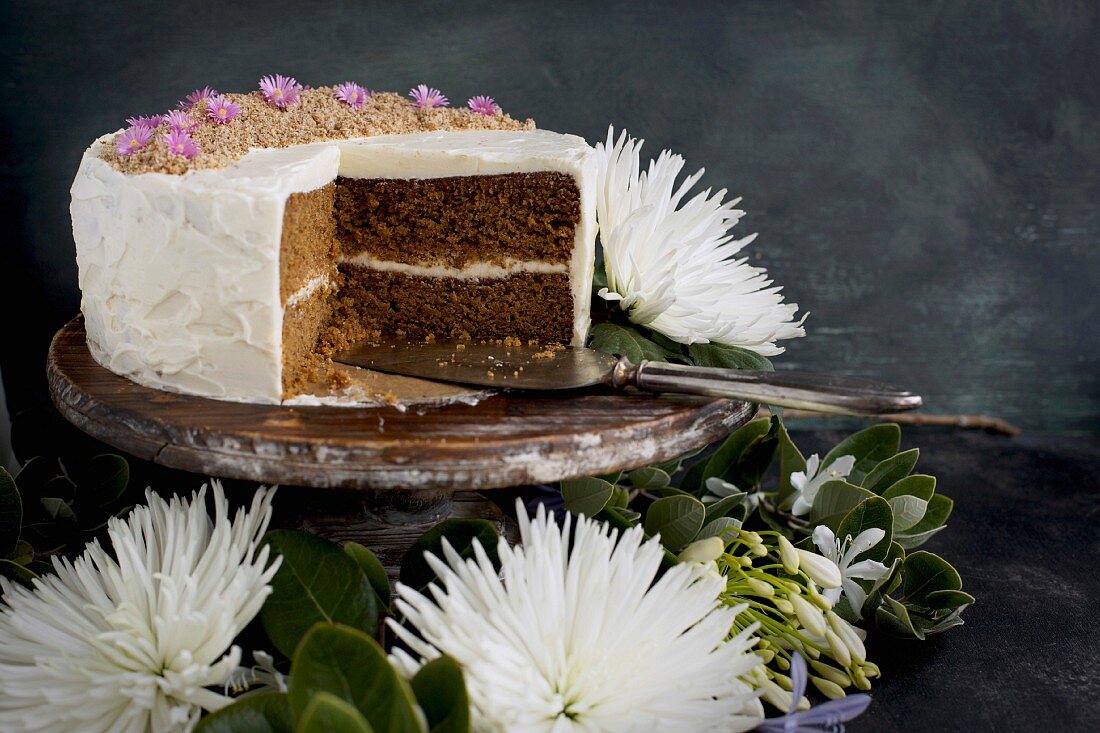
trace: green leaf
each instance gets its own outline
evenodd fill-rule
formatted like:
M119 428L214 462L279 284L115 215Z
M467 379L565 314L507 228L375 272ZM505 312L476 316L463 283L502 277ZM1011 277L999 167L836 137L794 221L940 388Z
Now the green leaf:
M780 481L778 494L776 498L777 504L781 506L795 493L790 481L790 475L794 472L804 472L806 468L806 460L793 442L784 424L781 422L778 431L778 451L780 463Z
M720 517L711 521L704 525L697 535L696 539L703 539L714 536L724 539L729 539L732 535L732 530L738 529L742 526L742 522L736 519L729 517Z
M241 697L230 705L201 719L193 733L294 733L287 695L279 692L262 692Z
M916 626L905 605L888 596L883 596L883 602L876 612L876 623L880 629L892 635L904 638L915 638L923 640L925 636L923 630Z
M654 464L654 467L662 470L671 476L681 469L684 461L698 454L703 449L697 449L684 454L665 462Z
M9 553L6 558L20 565L26 565L34 559L35 553L33 547L30 543L23 540L18 540L13 550Z
M300 723L312 699L320 692L332 693L358 710L374 730L389 733L420 733L421 729L414 711L414 698L408 683L392 668L381 646L365 633L349 626L322 623L312 627L302 640L293 658L288 684L290 709L295 721Z
M21 498L14 479L6 469L0 466L0 555L6 556L14 551L19 540L23 515Z
M373 728L354 706L329 692L320 691L314 695L299 718L295 733L373 733Z
M705 512L704 522L708 523L713 521L718 518L730 516L734 510L744 504L747 495L744 491L721 498L714 502L705 504L706 509Z
M845 455L855 456L856 462L847 479L852 484L859 485L867 475L871 471L881 462L895 455L900 445L900 427L896 424L891 423L872 426L847 437L831 450L821 462L822 467L827 467L836 459Z
M370 582L357 563L337 545L303 531L275 530L268 533L264 539L274 555L281 555L283 560L271 583L273 590L261 610L260 616L263 627L274 644L283 654L290 656L308 630L318 622L340 622L374 634L379 611L375 593Z
M39 576L31 569L26 566L7 559L0 559L0 575L20 584L28 588L33 588L33 580Z
M944 559L930 552L919 550L908 554L902 566L901 600L908 605L927 605L927 595L935 591L956 591L962 589L962 582L957 570Z
M894 532L903 533L919 522L923 517L927 509L927 501L914 496L904 495L891 498L889 502L894 518Z
M474 541L477 540L494 566L499 567L497 548L499 537L496 527L490 521L479 519L449 519L438 524L420 537L410 548L404 557L400 572L401 583L421 591L436 579L436 575L424 558L424 553L429 552L438 557L443 558L443 542L445 538L460 556L467 559L475 557Z
M671 476L663 470L653 466L647 466L630 471L627 476L633 487L644 490L654 490L666 488L671 484Z
M933 476L919 474L909 476L898 481L880 494L888 500L901 496L913 496L926 502L930 500L935 492L936 480Z
M915 448L897 454L880 462L867 475L861 483L863 487L880 494L894 484L909 475L915 466L919 457L919 449Z
M885 531L885 537L872 547L852 560L853 563L868 559L882 562L889 555L892 539L892 526L893 520L891 506L881 497L871 495L846 514L836 532L836 536L842 539L850 535L853 539L866 529L877 528Z
M763 440L772 427L768 421L754 420L743 426L726 439L704 464L697 477L693 476L696 472L694 468L688 477L697 478L698 483L684 484L690 488L702 488L708 479L716 476L736 484L730 477L742 456L755 442ZM743 490L751 487L738 485L738 488Z
M611 500L607 504L608 507L619 509L626 509L628 506L630 497L628 491L624 488L619 486L615 486L613 491Z
M601 511L611 500L614 494L615 485L602 479L591 477L562 481L560 487L566 509L574 514L593 517Z
M689 355L696 366L707 367L716 367L742 370L765 371L775 371L772 363L765 357L749 350L740 347L710 343L699 343L688 346Z
M99 508L110 507L122 497L128 487L130 474L128 462L121 456L113 454L101 454L93 457L81 473L77 500L85 504Z
M919 532L915 532L911 529L903 533L898 533L895 537L896 541L904 548L908 550L916 548L923 544L934 535L945 529L945 525L931 529Z
M350 541L343 544L343 551L353 559L366 577L378 600L380 609L388 608L391 601L391 587L388 576L382 564L371 550L356 542Z
M929 592L925 599L926 603L931 610L936 611L954 610L960 608L964 608L974 603L976 599L968 593L958 590L946 590L938 590Z
M660 534L662 543L670 552L677 553L696 537L703 524L705 516L705 508L701 501L690 496L671 496L654 501L647 511L644 524L645 531L651 535Z
M831 480L822 485L815 498L807 519L813 524L824 524L837 531L841 522L848 513L865 500L875 497L870 491L841 480Z
M72 508L67 502L60 498L56 497L46 497L40 500L42 507L49 517L55 521L66 523L76 523L77 517Z
M675 355L644 336L636 329L611 323L599 323L592 326L589 347L612 355L625 357L635 365L645 360L665 362Z
M471 727L470 718L469 700L461 669L451 657L441 656L423 666L412 679L410 683L417 700L427 719L430 733L468 733Z
M911 533L921 532L942 527L949 517L953 509L953 500L941 494L936 494L928 499L928 507L923 519L915 526L910 529Z

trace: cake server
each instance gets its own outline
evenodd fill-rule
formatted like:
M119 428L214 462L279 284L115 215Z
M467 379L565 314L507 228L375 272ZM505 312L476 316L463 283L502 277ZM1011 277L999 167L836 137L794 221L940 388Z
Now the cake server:
M617 389L632 387L651 392L690 394L733 398L764 404L836 414L877 415L919 408L922 397L908 391L856 378L796 372L773 372L690 366L644 360L637 364L588 348L446 341L425 343L391 342L361 342L333 357L334 361L383 372L467 385L541 391L569 390L604 385Z

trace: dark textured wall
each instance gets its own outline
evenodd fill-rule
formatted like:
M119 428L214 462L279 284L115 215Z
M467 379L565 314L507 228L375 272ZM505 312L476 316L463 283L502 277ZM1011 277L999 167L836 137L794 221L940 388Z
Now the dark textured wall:
M1041 432L1100 432L1100 12L1094 2L955 0L925 3L371 2L72 3L7 1L0 10L3 228L15 234L4 247L2 370L13 409L42 396L44 350L52 330L78 310L78 295L67 209L69 184L85 145L132 114L163 111L197 85L245 91L264 73L285 72L313 85L355 79L372 88L402 90L422 81L440 87L455 101L476 93L493 94L511 114L535 117L541 126L600 139L611 122L647 139L650 154L669 146L708 171L704 182L745 196L743 228L762 233L754 247L789 297L811 311L806 337L776 361L782 366L887 377L923 392L930 411L992 413Z

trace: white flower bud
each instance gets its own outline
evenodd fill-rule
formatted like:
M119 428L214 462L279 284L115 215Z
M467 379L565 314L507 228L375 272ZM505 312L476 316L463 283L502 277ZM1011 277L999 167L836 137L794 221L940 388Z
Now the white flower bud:
M861 664L866 663L866 651L865 646L853 626L832 611L827 611L826 616L828 624L849 650L852 659Z
M833 656L842 666L847 667L852 664L852 659L850 651L846 644L842 640L832 629L826 629L824 636L832 652Z
M724 550L724 542L718 537L708 537L691 543L681 552L677 558L679 562L694 563L705 563L716 561L722 554Z
M815 636L823 637L827 629L825 619L820 609L812 605L800 596L794 595L789 597L789 601L794 608L795 614L802 626Z
M870 690L872 687L866 675L861 667L855 667L852 672L852 677L856 688L865 691Z
M828 679L842 687L847 687L852 685L852 681L848 674L841 670L835 667L816 660L811 660L810 665L814 671L826 679Z
M776 597L772 599L773 603L780 612L787 616L795 615L795 608L787 599L780 597Z
M811 676L810 681L822 694L831 699L840 699L846 696L844 690L838 685L831 681L815 676Z
M746 581L754 593L760 597L771 598L774 596L774 588L770 583L754 578L749 577Z
M827 611L831 609L833 604L829 599L816 590L815 584L811 583L807 588L807 596L812 603L817 606L823 611Z
M798 572L800 556L792 543L784 536L780 534L778 539L780 559L786 572L793 575Z
M838 588L842 586L843 577L839 568L833 561L821 555L801 549L795 549L798 556L800 569L813 581L825 588Z
M760 687L763 699L775 707L780 710L789 710L792 699L792 696L790 692L784 690L774 683L769 680L762 684Z

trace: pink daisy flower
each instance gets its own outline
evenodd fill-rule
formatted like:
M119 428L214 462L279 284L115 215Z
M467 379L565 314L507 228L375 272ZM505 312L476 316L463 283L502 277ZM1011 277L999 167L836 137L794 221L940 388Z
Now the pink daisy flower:
M206 100L207 115L218 124L227 124L236 118L241 112L239 104L232 102L229 98L224 95L219 95Z
M423 84L421 84L410 90L409 95L414 100L413 107L420 109L431 109L441 107L445 107L449 105L449 100L438 89L430 88Z
M492 116L500 112L500 108L492 97L479 95L470 98L467 103L468 107L474 112L480 114L488 116Z
M131 117L126 119L126 123L132 127L144 127L151 130L156 128L157 126L163 119L159 116L138 116L136 117Z
M117 136L115 141L116 149L119 155L125 157L145 147L151 139L153 134L153 128L143 125L134 125Z
M360 109L371 92L363 87L353 82L346 82L334 87L333 92L335 97L355 109Z
M268 102L277 107L282 108L292 106L298 102L303 88L294 78L277 75L273 77L269 75L262 78L259 83L260 88Z
M176 131L189 132L199 125L200 121L191 116L189 113L181 110L173 110L162 116L162 121L167 124L171 130Z
M206 86L201 89L198 89L189 94L177 104L179 108L185 110L190 110L199 105L205 105L206 101L211 98L220 95L217 91L210 87Z
M174 129L163 135L163 139L169 150L174 155L182 156L188 159L192 159L200 152L197 145L186 131Z

